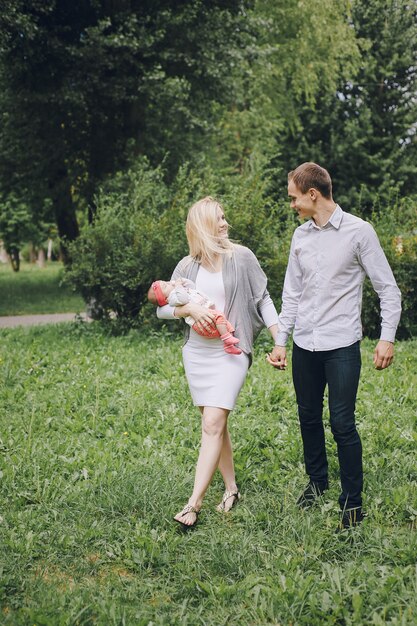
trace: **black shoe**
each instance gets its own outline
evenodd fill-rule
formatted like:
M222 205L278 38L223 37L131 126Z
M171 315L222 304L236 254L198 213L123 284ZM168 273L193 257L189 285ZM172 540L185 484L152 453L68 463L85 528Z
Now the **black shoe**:
M345 509L342 513L339 523L338 532L358 526L365 519L365 515L362 511L362 507L357 507L349 509Z
M310 481L303 492L300 496L297 501L297 505L301 508L307 508L311 507L324 492L328 487L328 483L316 483Z

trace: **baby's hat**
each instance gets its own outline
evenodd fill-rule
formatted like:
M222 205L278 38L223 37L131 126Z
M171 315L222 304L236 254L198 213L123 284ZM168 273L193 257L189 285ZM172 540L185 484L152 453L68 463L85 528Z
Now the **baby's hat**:
M160 283L160 281L154 281L151 286L155 294L157 302L159 306L163 306L167 304L168 302L162 291Z

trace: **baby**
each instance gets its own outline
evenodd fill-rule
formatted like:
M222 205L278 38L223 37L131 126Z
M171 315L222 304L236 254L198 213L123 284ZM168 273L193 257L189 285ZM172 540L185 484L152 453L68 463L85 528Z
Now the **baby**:
M155 305L163 306L168 304L174 307L183 305L191 302L210 309L216 313L215 321L216 329L211 326L203 328L197 324L191 316L185 318L186 323L190 325L199 335L209 338L220 338L223 342L225 352L236 355L241 354L241 350L235 346L240 341L232 335L234 328L221 312L216 310L214 305L204 293L196 290L195 285L192 281L185 278L180 278L175 281L164 281L160 280L153 282L148 292L148 300Z

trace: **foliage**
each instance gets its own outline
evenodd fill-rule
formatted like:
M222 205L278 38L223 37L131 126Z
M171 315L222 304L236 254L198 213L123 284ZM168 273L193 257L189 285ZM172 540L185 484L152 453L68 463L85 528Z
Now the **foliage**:
M184 166L171 186L165 183L162 168L152 169L146 161L138 162L125 174L120 174L104 188L97 202L97 215L94 224L85 229L80 238L71 248L73 261L67 275L69 281L82 295L87 302L93 302L96 309L96 316L109 320L113 311L117 317L112 323L114 330L149 324L154 316L153 308L145 305L147 291L152 281L158 278L168 279L178 260L187 254L188 248L185 237L185 221L188 208L196 200L206 195L213 195L222 202L229 222L231 239L252 248L268 277L270 293L279 309L291 238L298 221L286 202L275 199L274 188L277 172L251 159L241 174L226 174L219 178L210 166L199 169ZM416 216L415 202L398 200L393 193L391 206L387 209L376 204L373 221L403 295L403 313L398 336L403 338L416 336L417 292L415 282L416 252L415 222ZM364 283L363 323L366 336L377 337L380 328L379 303L370 284Z
M172 271L172 257L180 258L186 254L182 224L184 219L184 204L177 205L176 199L163 180L161 168L153 169L144 161L136 164L128 173L118 175L98 197L96 218L93 223L85 228L78 240L71 245L72 263L67 272L67 280L76 288L90 305L95 318L110 319L111 313L116 315L116 323L134 325L139 323L138 314L146 299L146 293L152 281L157 277L164 278L169 277Z
M313 104L304 96L299 107L299 123L296 129L287 126L281 134L283 149L278 161L288 170L304 161L316 161L329 169L333 178L335 197L346 210L354 209L369 216L375 203L375 194L386 199L389 208L389 195L393 188L403 195L416 194L417 167L416 136L417 101L415 96L417 88L417 5L404 0L354 0L351 18L352 31L356 38L356 46L360 53L360 62L342 77L335 89L322 91Z
M417 336L417 276L416 272L417 262L417 231L416 227L417 209L417 200L395 200L388 209L384 207L374 211L372 218L372 222L379 236L382 245L402 294L402 315L397 334L398 338L403 339ZM380 330L380 318L379 301L368 280L366 280L364 288L363 313L362 317L365 335L378 338Z
M168 153L175 173L182 159L212 125L212 103L229 101L233 88L229 75L239 66L244 50L246 19L243 13L244 4L238 0L178 3L162 0L157 2L93 1L69 3L65 0L51 0L41 3L36 0L4 0L0 21L0 98L2 114L0 177L0 187L19 189L26 194L34 212L49 197L60 236L71 241L79 235L75 207L95 209L93 199L99 182L125 165L131 155L146 154L155 163Z
M382 373L372 369L373 342L362 342L363 370L357 405L357 420L364 447L366 522L353 533L335 535L338 512L339 477L336 451L325 414L331 488L315 510L300 512L294 503L305 483L301 444L290 372L277 372L266 364L264 355L271 339L261 339L237 407L230 419L238 482L244 498L227 519L214 510L223 490L217 474L207 494L198 526L192 534L180 534L171 518L190 495L200 435L200 414L191 404L180 357L181 344L167 332L108 337L93 324L2 331L0 346L0 414L6 415L1 434L2 475L0 533L0 601L4 626L91 624L218 625L274 624L367 626L412 626L416 621L415 565L417 500L415 455L416 435L416 341L397 344L395 365Z
M25 200L12 191L7 195L0 197L0 238L3 242L5 250L9 254L14 271L19 271L20 265L21 252L27 242L31 242L31 245L41 245L46 238L54 231L53 225L42 220L45 211L40 211L35 215Z
M9 265L0 265L0 316L23 315L55 313L76 313L84 310L85 306L81 297L63 284L63 268L61 263L55 262L48 262L45 267L41 268L34 264L22 263L18 275L13 275Z
M14 194L10 194L7 198L0 198L0 238L3 242L4 247L6 251L10 256L12 265L14 271L19 271L20 267L19 251L23 243L28 240L38 238L38 231L36 227L33 223L33 219L31 213L26 205L20 201Z
M324 163L333 174L337 200L346 208L370 212L375 192L394 188L408 194L415 192L416 51L417 36L414 5L406 1L364 0L257 1L169 2L86 1L80 4L57 0L4 0L0 17L0 191L5 196L15 193L25 202L35 222L55 220L64 245L79 235L78 217L87 213L92 221L98 188L118 171L126 171L137 158L145 155L154 169L163 162L164 180L171 184L187 162L196 170L209 166L217 178L234 173L244 174L249 160L269 162L277 175L269 188L274 202L285 193L286 172L301 161L312 159Z
M113 327L121 329L143 324L144 316L139 314L146 302L146 295L151 282L157 278L168 279L178 261L189 252L185 236L185 222L188 209L193 202L206 195L213 195L223 202L231 228L231 238L251 248L258 256L270 279L271 292L276 298L280 296L294 220L287 207L274 201L269 196L269 181L260 167L248 167L242 175L225 175L219 179L209 166L197 170L187 166L183 167L171 185L164 183L163 168L152 169L146 161L138 161L127 173L121 174L108 183L97 200L97 211L94 223L84 230L79 238L71 247L72 262L67 272L67 279L82 295L87 302L92 302L95 316L109 320L115 314ZM154 316L154 312L148 306L144 311L145 316Z
M290 153L284 140L288 131L300 140L302 129L302 103L308 102L311 107L325 94L333 94L341 80L347 80L356 70L359 60L359 50L349 19L349 3L332 0L311 0L307 3L294 0L275 2L268 0L257 0L249 14L256 37L247 41L247 54L240 63L241 72L234 78L238 88L232 92L233 100L228 109L219 111L219 123L207 140L206 156L216 164L228 165L241 173L248 157L274 159L275 167L280 168L282 175L275 180L275 192L284 190L288 163L294 155Z

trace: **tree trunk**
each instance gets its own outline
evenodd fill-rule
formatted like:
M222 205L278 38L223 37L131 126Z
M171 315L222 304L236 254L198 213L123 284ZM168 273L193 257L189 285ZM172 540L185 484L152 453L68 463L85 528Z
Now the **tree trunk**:
M65 264L70 263L70 258L68 248L68 243L74 241L79 235L79 228L74 205L71 194L71 186L67 170L64 166L56 172L51 184L54 213L60 239L60 246L62 259Z
M37 263L40 268L44 268L45 266L45 252L43 248L41 247L38 252L38 256Z
M19 249L14 246L9 249L9 251L10 259L13 271L18 272L20 269L20 264Z
M35 251L34 245L35 244L31 243L29 245L29 262L31 263L35 263L37 259L37 257Z

